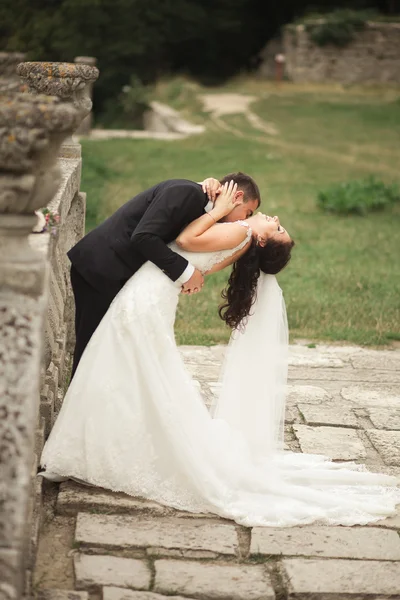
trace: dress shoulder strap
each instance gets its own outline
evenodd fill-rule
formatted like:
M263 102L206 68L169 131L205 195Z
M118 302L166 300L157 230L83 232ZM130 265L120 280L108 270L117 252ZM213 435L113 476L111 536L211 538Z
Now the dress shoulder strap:
M235 224L238 224L249 229L251 229L248 223L249 222L247 222L243 220L237 220L239 221L234 221Z

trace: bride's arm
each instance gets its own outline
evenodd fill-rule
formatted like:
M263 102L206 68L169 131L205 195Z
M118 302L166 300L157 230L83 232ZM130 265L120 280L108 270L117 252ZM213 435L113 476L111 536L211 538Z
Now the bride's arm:
M243 226L234 223L224 224L219 224L216 222L230 213L237 204L234 199L237 187L232 181L225 185L219 198L218 203L210 212L206 213L191 223L181 232L176 241L179 247L187 251L200 252L210 252L234 248L242 242L245 238L247 233Z
M176 240L177 245L184 250L192 252L210 252L230 249L236 247L246 238L247 232L244 227L235 223L217 224L208 216L214 212L207 213L191 223L185 230L183 230Z

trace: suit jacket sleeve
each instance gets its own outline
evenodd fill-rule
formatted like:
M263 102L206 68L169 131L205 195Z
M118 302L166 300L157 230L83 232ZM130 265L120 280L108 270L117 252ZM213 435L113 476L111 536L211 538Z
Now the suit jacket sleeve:
M131 237L132 250L138 252L147 260L152 262L174 281L180 277L188 265L188 261L170 249L164 240L171 239L178 234L187 223L199 217L204 209L205 199L203 193L192 185L188 184L187 186L181 184L165 188L157 193L141 219Z

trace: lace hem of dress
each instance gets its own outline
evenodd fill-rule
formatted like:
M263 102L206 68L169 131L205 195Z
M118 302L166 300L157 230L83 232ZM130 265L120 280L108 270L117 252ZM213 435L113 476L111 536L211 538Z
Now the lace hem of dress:
M155 502L167 508L194 514L211 514L232 520L238 524L247 527L253 527L257 526L287 528L295 526L313 525L334 526L346 526L365 525L377 522L395 513L394 509L391 514L378 514L374 515L367 511L353 509L351 514L343 514L339 501L337 507L329 509L325 515L319 517L314 513L307 515L284 518L266 518L259 514L245 514L232 506L228 499L225 509L199 502L195 497L187 497L186 501L173 493L165 498L151 491L146 491L144 497L122 486L114 485L107 481L100 481L93 477L89 482L78 469L74 475L62 470L54 470L55 474L77 482L81 485L88 485L102 489L106 489L116 493L122 493L145 502ZM382 495L396 500L399 496L398 491L382 486L371 486L371 489L379 487ZM337 490L338 496L355 487L351 486L343 486Z

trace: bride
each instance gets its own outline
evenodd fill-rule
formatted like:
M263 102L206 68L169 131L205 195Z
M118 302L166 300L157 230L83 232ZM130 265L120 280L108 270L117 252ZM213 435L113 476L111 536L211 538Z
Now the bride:
M188 225L171 246L205 274L212 273L234 264L220 315L234 330L228 350L221 380L221 393L210 414L186 371L175 342L173 329L180 288L152 263L146 262L131 278L114 300L86 349L65 398L60 413L42 453L43 476L53 480L73 478L101 487L148 499L185 511L214 513L247 526L291 526L318 521L329 524L353 525L375 521L393 513L400 497L395 478L367 472L362 465L333 463L327 457L289 452L283 450L283 433L288 340L285 305L274 275L289 262L293 242L278 220L259 213L245 221L216 223L234 208L236 187L232 182L225 186L213 209Z

